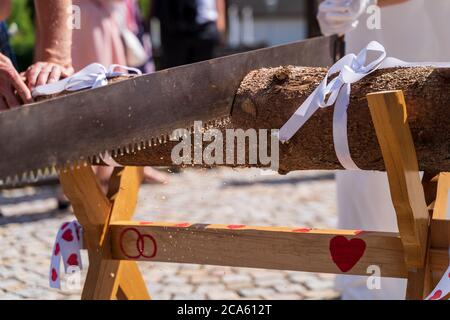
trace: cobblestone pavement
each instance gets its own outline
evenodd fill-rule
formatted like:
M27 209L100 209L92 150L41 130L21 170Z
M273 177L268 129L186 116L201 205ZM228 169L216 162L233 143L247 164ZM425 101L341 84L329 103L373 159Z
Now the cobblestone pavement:
M216 169L212 170L189 170L173 175L168 185L144 185L141 189L136 219L141 220L260 225L275 226L299 226L323 228L335 226L335 185L332 172L296 172L286 176L261 174L260 170L244 170ZM37 189L29 188L1 192L0 202L0 299L79 299L80 290L56 290L48 288L48 270L51 250L56 232L62 223L74 219L70 211L56 211L56 187L42 187ZM333 275L227 267L162 263L144 263L140 265L153 299L332 299L338 297L333 288ZM83 262L87 265L87 255L83 252ZM81 274L84 279L86 272L86 267Z

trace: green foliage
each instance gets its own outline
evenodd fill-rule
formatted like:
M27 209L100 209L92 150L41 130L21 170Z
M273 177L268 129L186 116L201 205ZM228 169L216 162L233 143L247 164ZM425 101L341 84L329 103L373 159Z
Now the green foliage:
M152 0L139 0L139 5L142 13L145 18L149 18L149 16L148 16L150 11L151 3Z
M9 26L14 22L18 28L17 33L11 37L11 44L15 53L16 54L19 66L19 70L24 70L32 63L35 40L35 31L33 19L33 6L32 1L26 0L14 0L13 2L12 13L8 21Z
M16 54L19 66L19 70L24 70L32 63L35 43L35 30L33 18L34 16L34 11L33 0L13 0L13 6L12 13L8 21L9 26L13 23L17 24L19 30L11 38L11 44L15 53ZM147 18L150 11L151 3L152 0L139 0L139 4L143 14ZM46 0L38 0L42 2Z

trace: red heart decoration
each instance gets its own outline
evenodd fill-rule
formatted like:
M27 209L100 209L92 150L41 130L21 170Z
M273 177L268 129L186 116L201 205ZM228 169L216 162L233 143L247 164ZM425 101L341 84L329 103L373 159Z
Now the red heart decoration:
M244 225L228 225L227 228L232 229L238 229L243 228L246 226Z
M437 290L429 299L430 300L436 300L440 298L442 294L442 291L441 290Z
M68 265L73 266L77 266L79 265L78 258L77 254L71 254L67 260Z
M55 269L53 268L51 272L51 277L52 281L56 281L58 276L58 275Z
M73 236L72 231L73 230L69 229L67 230L63 233L62 238L68 242L74 241L73 240Z
M366 248L366 244L364 240L358 238L354 238L349 240L343 236L336 236L331 239L329 248L333 261L338 267L342 272L346 272L352 269L352 268L360 259L363 255Z
M190 223L179 223L174 225L175 227L179 227L184 228L190 226Z
M54 253L55 256L59 254L60 250L60 246L59 243L56 243Z
M309 228L300 228L292 230L292 232L306 233L311 231L313 229Z

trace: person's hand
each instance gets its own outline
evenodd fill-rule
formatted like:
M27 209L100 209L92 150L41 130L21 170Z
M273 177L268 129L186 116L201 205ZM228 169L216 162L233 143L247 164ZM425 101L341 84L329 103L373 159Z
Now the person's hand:
M29 89L26 85L24 81L16 70L10 59L4 55L0 53L0 111L16 107L22 104L28 103L32 102L32 98L31 93Z
M337 34L342 35L356 28L358 24L358 19L365 11L369 5L376 4L378 0L325 0L320 5L317 17L321 30L324 35L328 35Z
M58 64L49 62L37 62L30 66L23 74L26 80L27 85L30 90L38 86L56 82L73 74L74 71L72 67L64 67Z

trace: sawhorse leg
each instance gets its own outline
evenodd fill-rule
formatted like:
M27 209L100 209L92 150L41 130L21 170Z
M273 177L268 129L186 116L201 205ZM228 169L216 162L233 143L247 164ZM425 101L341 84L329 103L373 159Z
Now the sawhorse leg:
M81 299L142 299L150 299L146 286L136 262L114 260L110 259L109 223L118 220L130 220L134 213L139 189L142 179L142 168L130 167L119 168L115 169L110 180L108 194L104 194L91 167L85 166L75 169L60 172L60 181L66 195L72 203L74 213L79 223L83 226L85 237L84 237L90 261L86 280Z
M399 230L405 253L405 259L408 270L408 281L406 299L421 299L426 295L428 288L424 287L428 280L429 233L430 218L424 192L420 178L417 158L410 130L408 125L406 105L402 91L393 91L370 94L367 96L370 110L383 157L388 176L391 196L397 216Z

